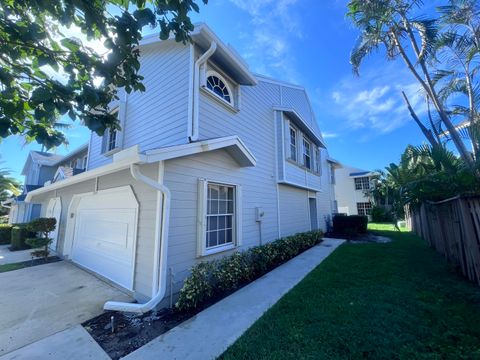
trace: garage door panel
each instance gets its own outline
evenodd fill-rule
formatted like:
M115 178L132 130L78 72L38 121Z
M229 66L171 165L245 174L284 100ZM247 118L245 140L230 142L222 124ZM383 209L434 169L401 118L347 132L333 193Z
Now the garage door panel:
M132 289L133 281L134 258L136 229L138 211L136 203L129 203L127 198L122 199L122 208L114 208L111 202L112 195L104 196L98 193L81 199L76 212L75 231L72 252L72 260L89 269L96 272L128 289ZM117 193L114 203L118 204L122 197L123 193ZM126 208L129 204L132 208Z

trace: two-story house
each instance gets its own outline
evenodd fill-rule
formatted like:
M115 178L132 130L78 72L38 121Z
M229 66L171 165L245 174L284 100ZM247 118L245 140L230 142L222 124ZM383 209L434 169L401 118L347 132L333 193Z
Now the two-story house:
M334 183L335 199L338 213L341 213L349 215L361 215L370 216L372 208L372 199L369 192L373 185L372 179L378 174L375 172L369 171L356 168L341 164L339 164L335 167L334 174L335 178Z
M88 149L88 145L86 144L64 156L47 152L31 151L28 155L21 174L24 176L24 182L22 194L2 203L2 205L9 208L9 212L8 219L10 224L25 223L39 217L41 213L41 204L35 203L27 203L24 201L28 192L35 190L53 182L58 181L85 171Z
M109 108L119 117L122 131L107 131L103 137L92 134L89 147L87 172L30 192L27 201L46 204L54 199L61 207L57 253L129 290L142 304L106 303L106 308L118 310L145 311L161 301L166 292L176 293L192 266L200 261L205 261L291 234L325 227L324 217L332 213L331 168L327 163L328 153L304 88L252 73L243 60L232 48L226 45L204 24L199 24L191 35L193 41L185 46L172 40L160 41L157 35L146 37L141 44L141 70L146 88L144 93L120 94L120 100ZM169 274L173 274L176 285L170 288Z

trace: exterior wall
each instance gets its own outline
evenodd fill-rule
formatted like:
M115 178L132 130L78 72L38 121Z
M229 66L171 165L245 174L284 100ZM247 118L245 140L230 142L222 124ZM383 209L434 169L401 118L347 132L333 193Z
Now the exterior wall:
M309 193L308 191L290 186L283 185L279 185L279 196L280 218L280 225L281 237L291 235L300 232L309 231L311 227L308 201Z
M187 143L188 99L188 93L190 74L189 70L190 58L190 47L170 41L143 47L140 59L141 65L141 73L145 78L143 82L147 90L143 93L136 92L126 95L126 102L122 98L125 94L119 94L121 98L120 107L121 118L125 113L125 118L123 122L120 142L123 149L139 144L141 151L178 144ZM93 169L111 162L113 158L102 154L102 138L93 133L91 137L89 157L89 170Z
M157 192L153 189L144 184L139 182L132 178L128 170L127 170L103 176L98 178L98 190L103 190L128 185L132 187L139 204L139 209L137 239L134 282L135 296L140 299L151 297L153 273L153 260L155 233L155 226L157 203ZM95 191L95 180L91 180L79 183L63 188L57 189L56 196L61 198L62 207L57 245L57 253L64 254L65 233L69 206L74 195L91 192ZM54 192L49 192L33 198L32 201L42 203L42 216L45 216L45 214L49 199L55 197ZM158 179L158 164L150 164L141 167L141 171L146 175L154 179Z
M220 182L237 184L242 186L242 196L241 200L242 208L242 242L241 249L260 244L260 232L259 223L255 221L255 207L261 207L265 213L262 223L262 242L268 242L278 238L278 227L276 187L273 175L273 161L271 164L271 170L264 175L255 167L240 167L225 150L218 150L207 153L166 161L164 180L172 195L170 218L168 260L168 267L172 269L175 275L175 282L180 286L181 281L187 275L190 268L200 260L208 260L231 253L232 251L223 252L213 255L197 258L197 220L198 198L198 183L200 178Z
M54 176L57 169L57 167L45 166L41 166L40 168L38 182L35 184L31 184L34 185L44 185L46 181L52 180Z
M344 166L341 168L337 168L335 171L336 182L334 187L335 191L335 196L338 206L338 213L345 213L349 215L358 215L357 206L357 202L370 202L370 199L365 194L363 190L355 190L354 178L350 177L350 173L365 171L360 169Z

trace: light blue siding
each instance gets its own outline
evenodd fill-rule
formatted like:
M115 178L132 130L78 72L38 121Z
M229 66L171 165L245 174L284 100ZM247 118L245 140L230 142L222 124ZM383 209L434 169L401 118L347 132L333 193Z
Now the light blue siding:
M125 103L120 102L120 107L124 106L125 120L121 134L122 148L126 148L139 144L141 151L179 144L187 143L188 105L188 99L190 52L188 45L178 44L172 41L143 46L140 60L141 64L141 73L145 78L143 82L146 88L145 93L135 92L127 95ZM102 154L102 138L92 133L91 140L91 149L89 153L89 170L110 163L113 159Z

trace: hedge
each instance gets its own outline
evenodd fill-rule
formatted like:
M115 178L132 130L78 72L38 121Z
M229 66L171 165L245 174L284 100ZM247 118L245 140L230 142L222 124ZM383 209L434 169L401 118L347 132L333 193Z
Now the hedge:
M0 224L0 245L10 244L11 240L11 235L12 225L10 224Z
M283 238L260 246L256 246L213 261L199 263L192 268L190 276L185 279L176 304L176 309L182 311L192 311L203 306L232 292L242 286L256 279L283 263L320 242L323 234L319 231L312 231Z
M31 247L26 243L26 239L35 237L36 234L27 230L26 225L27 224L16 224L12 227L11 234L11 249L14 250L21 250L28 249Z
M344 234L351 235L365 233L367 232L368 218L367 216L357 215L352 215L348 216L344 215L337 215L333 217L333 230L335 234Z

